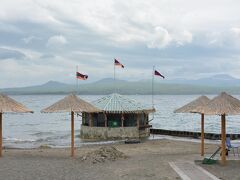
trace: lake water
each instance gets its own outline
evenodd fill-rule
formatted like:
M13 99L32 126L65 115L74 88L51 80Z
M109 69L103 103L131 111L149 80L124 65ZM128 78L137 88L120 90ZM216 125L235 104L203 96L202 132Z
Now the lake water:
M4 146L11 148L13 147L18 148L34 148L43 145L48 145L54 147L65 147L70 145L70 117L69 113L56 113L46 114L40 113L40 110L63 98L65 95L24 95L18 96L11 96L11 97L27 106L29 108L34 111L34 114L4 114L3 123L3 136ZM177 114L173 113L174 110L191 101L198 97L198 95L157 95L153 97L156 110L153 121L150 121L154 128L158 128L172 130L183 130L200 132L200 115L196 114ZM219 116L205 116L205 132L213 132L220 133L220 128L221 122ZM227 116L227 133L240 133L240 116ZM134 99L151 107L151 95L131 95L129 97ZM80 133L81 116L75 118L75 133L77 137ZM90 102L102 97L98 95L84 95L80 98ZM84 143L99 143L97 142L84 142L79 138L75 137L76 146L80 146ZM240 96L236 96L234 97L240 98ZM110 143L108 142L100 142L103 143ZM211 99L213 96L209 96Z

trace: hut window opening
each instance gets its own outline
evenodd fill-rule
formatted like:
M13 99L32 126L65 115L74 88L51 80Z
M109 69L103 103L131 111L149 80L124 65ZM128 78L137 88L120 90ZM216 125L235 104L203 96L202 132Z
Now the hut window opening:
M85 126L89 126L90 114L88 113L82 113L82 124Z
M105 127L105 117L103 113L98 113L96 116L96 121L97 127Z
M137 122L137 118L135 114L124 114L124 120L125 118L124 123L124 127L132 127L136 126Z
M111 114L107 114L108 126L109 127L121 127L121 119L122 115L120 114L115 114L109 113Z

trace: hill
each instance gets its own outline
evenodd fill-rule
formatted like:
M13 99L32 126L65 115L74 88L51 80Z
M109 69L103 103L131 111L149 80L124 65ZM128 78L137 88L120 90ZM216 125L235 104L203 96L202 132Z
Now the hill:
M23 87L17 88L9 88L1 89L0 91L7 94L66 94L72 92L77 92L80 94L107 94L112 93L116 91L122 94L152 94L152 87L151 80L147 80L135 81L132 82L123 80L116 80L114 83L114 80L110 78L106 78L92 83L85 83L83 84L79 83L79 87L77 91L76 89L76 85L63 83L54 81L50 81L44 84L36 86ZM154 86L154 94L216 94L225 91L234 94L239 94L240 90L240 80L232 77L228 75L217 75L211 77L202 79L194 80L183 80L185 79L177 80L179 79L171 80L156 80Z

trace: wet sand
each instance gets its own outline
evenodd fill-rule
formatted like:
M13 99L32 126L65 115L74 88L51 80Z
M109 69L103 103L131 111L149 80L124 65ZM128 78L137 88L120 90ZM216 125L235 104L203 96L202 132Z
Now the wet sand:
M169 166L168 162L186 160L194 161L196 159L201 159L199 154L200 150L200 144L193 142L186 142L170 140L152 140L137 144L124 144L124 143L108 145L86 145L76 150L76 156L73 158L70 157L70 149L34 149L30 150L12 149L8 149L4 150L3 156L0 160L0 179L22 180L45 179L45 180L66 179L70 180L77 179L101 180L124 179L128 180L151 179L180 179L179 175ZM118 150L124 153L128 158L118 159L115 161L107 161L100 163L94 163L86 161L82 161L82 157L88 153L100 148L103 146L113 146ZM216 148L216 144L206 144L206 153L212 153Z

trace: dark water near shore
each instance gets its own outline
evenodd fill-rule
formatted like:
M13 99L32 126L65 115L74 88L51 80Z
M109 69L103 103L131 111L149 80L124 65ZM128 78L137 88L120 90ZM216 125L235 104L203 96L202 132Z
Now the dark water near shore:
M9 148L13 147L20 148L34 148L43 145L48 145L54 147L64 147L69 146L70 140L70 118L69 113L58 113L46 114L40 113L40 110L50 105L64 97L64 95L25 95L17 96L10 96L34 111L34 114L4 114L3 125L3 134L4 146ZM154 103L157 110L154 116L154 119L151 123L154 128L159 128L164 129L175 130L200 131L200 115L194 114L178 114L172 113L175 109L198 97L198 95L159 95L154 97ZM206 116L205 125L205 131L209 132L220 133L220 116ZM227 133L240 133L240 116L227 116ZM130 98L133 98L140 102L149 105L151 108L151 95L131 95ZM77 137L80 132L81 116L75 118L75 133ZM90 102L103 96L88 95L82 96L80 97L83 99ZM76 144L78 147L83 143L95 143L93 142L84 142L79 138L75 138ZM110 143L108 142L99 142L102 143ZM240 98L240 96L236 96L234 97ZM208 96L211 98L214 96Z

